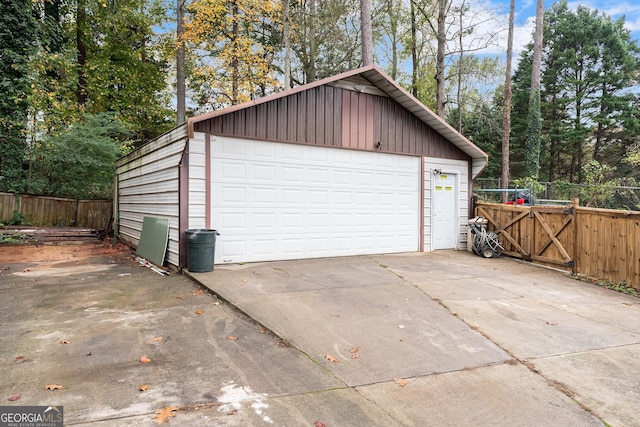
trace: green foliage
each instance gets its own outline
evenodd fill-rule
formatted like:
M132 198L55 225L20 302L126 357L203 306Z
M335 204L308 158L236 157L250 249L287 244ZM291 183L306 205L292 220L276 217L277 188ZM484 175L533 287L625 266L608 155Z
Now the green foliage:
M326 0L321 2L292 2L291 8L292 16L292 38L297 42L292 44L292 50L295 56L294 64L300 64L293 71L293 80L298 84L303 84L325 78L360 66L359 4L358 0Z
M548 197L552 199L563 200L570 200L580 195L579 188L580 187L576 188L576 185L565 181L553 181L547 189L549 192Z
M109 196L114 159L121 143L140 145L171 128L173 121L167 89L168 69L160 39L155 33L167 16L161 0L76 1L68 0L11 0L0 5L0 45L2 49L0 68L0 146L2 153L0 161L0 191L22 192L75 197ZM84 76L85 102L79 102L80 73ZM86 50L84 66L79 66L79 40ZM81 15L86 17L85 25L79 25Z
M586 205L594 207L605 208L610 206L610 202L613 197L618 184L617 180L612 178L613 168L607 165L602 164L594 159L583 166L582 170L585 181L580 192L580 199L586 201Z
M130 147L130 133L126 127L111 114L102 113L95 115L89 114L63 131L48 136L41 145L29 185L35 193L74 198L110 198L114 178L114 164L116 159Z
M523 54L514 78L514 98L512 132L513 162L525 160L526 168L512 167L512 172L536 176L549 181L563 180L581 183L584 179L582 166L591 159L615 167L628 153L627 147L637 142L640 128L640 116L637 99L633 94L640 62L640 49L625 28L623 19L614 21L607 16L582 6L571 10L566 1L562 0L554 4L545 16L544 43L540 100L540 130L541 138L539 162L542 166L538 175L535 169L536 145L531 138L538 130L537 118L528 98L531 68L531 45ZM614 174L634 174L628 166L617 170ZM525 108L533 110L523 117Z
M9 244L22 243L26 242L29 238L30 237L24 234L4 234L0 233L0 244ZM0 226L2 226L1 222Z
M516 188L530 190L535 197L544 192L545 188L544 184L540 183L537 178L533 177L525 177L521 178L514 179L514 183Z
M275 41L275 36L280 30L275 24L279 16L279 3L274 1L252 0L241 0L230 2L219 0L195 0L188 8L188 18L185 24L184 40L187 46L202 51L203 55L196 59L192 77L198 102L202 105L215 109L248 101L274 91L278 86L278 82L275 78L273 62L275 47L271 41Z
M166 12L157 1L143 0L119 0L112 2L91 4L88 11L92 19L91 30L86 43L88 51L86 70L88 103L86 111L95 114L111 111L131 132L132 141L138 146L173 127L173 114L169 107L170 100L165 91L167 64L163 57L159 40L155 36L153 27L163 22Z
M615 282L608 280L599 280L599 279L578 274L573 274L572 277L582 281L597 285L601 287L619 292L633 296L640 297L640 292L635 288L629 284L625 281Z
M24 219L20 212L16 211L14 211L11 219L8 223L12 225L16 225L23 224Z
M489 103L478 99L477 102L469 103L469 111L462 111L462 127L464 135L472 142L484 151L489 155L489 163L483 174L490 177L500 176L501 170L501 144L502 122L502 109L495 107ZM458 109L451 109L446 118L448 123L455 127L458 117Z
M20 191L23 175L23 159L25 148L25 139L27 120L29 85L28 73L29 60L35 47L35 27L31 12L31 0L3 0L0 4L0 154L0 191Z

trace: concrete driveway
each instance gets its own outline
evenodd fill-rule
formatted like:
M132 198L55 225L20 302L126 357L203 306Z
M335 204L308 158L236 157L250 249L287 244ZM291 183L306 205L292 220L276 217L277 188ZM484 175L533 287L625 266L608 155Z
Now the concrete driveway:
M164 407L168 424L187 426L286 426L561 425L565 426L640 425L637 413L640 394L640 300L568 278L564 275L505 258L486 260L461 251L219 266L211 273L191 274L202 286L182 275L161 276L135 263L128 250L81 257L60 255L52 260L5 263L0 249L0 406L37 405L63 405L66 425L107 426L155 425ZM61 385L62 390L44 390L49 385ZM222 298L200 291L207 287Z
M354 390L388 415L372 425L578 425L640 426L640 299L569 278L566 274L507 258L484 259L462 251L424 253L220 266L210 273L191 274L202 284L293 345L337 377L347 390Z

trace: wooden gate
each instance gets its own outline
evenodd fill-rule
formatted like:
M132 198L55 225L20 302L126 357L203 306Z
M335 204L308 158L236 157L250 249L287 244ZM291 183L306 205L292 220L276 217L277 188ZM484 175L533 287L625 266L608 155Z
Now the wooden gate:
M535 261L561 267L575 272L575 250L576 234L575 215L576 201L571 207L561 206L531 206L494 204L478 202L476 206L476 215L488 219L488 229L498 235L503 246L505 254L529 261Z

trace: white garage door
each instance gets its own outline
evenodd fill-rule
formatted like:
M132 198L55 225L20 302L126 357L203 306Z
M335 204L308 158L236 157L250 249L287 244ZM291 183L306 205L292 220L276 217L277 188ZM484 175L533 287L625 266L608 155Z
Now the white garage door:
M215 263L263 261L419 251L420 158L414 157L320 147L216 137L212 139L211 160L212 181L211 192L211 226L221 231L216 246Z

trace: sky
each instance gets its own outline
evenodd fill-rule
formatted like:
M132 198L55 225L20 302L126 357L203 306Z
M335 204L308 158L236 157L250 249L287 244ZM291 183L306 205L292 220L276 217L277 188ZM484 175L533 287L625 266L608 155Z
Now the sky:
M574 10L579 6L583 6L603 12L615 20L625 15L625 27L631 31L632 38L640 43L640 2L636 0L625 0L612 2L611 0L580 0L568 2L569 8ZM471 2L480 8L493 11L493 18L479 25L485 28L487 32L495 32L495 28L505 28L498 37L494 46L482 51L487 54L504 54L507 44L507 34L510 0L483 0ZM531 40L535 24L536 0L516 0L515 5L514 56L514 60ZM545 0L545 10L550 9L554 1ZM479 27L478 32L483 31Z

